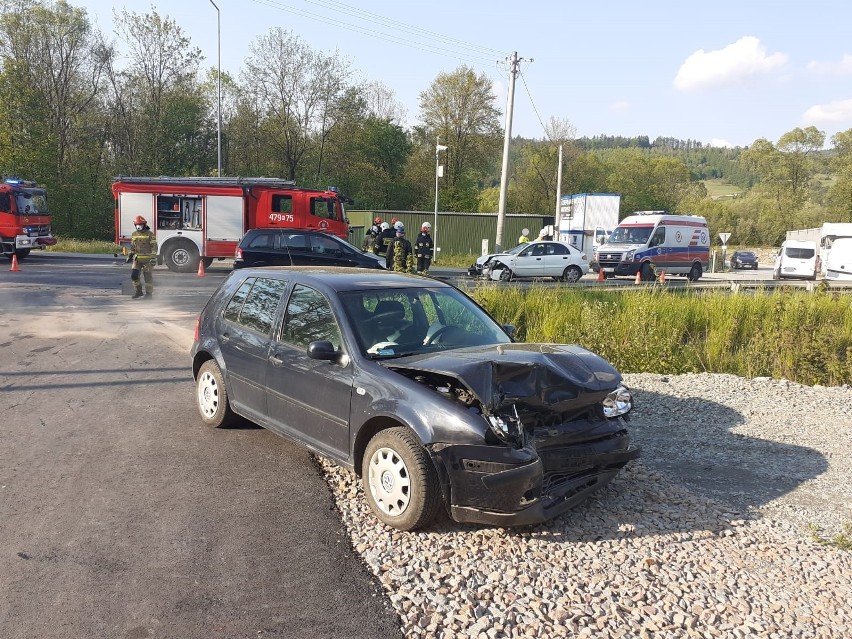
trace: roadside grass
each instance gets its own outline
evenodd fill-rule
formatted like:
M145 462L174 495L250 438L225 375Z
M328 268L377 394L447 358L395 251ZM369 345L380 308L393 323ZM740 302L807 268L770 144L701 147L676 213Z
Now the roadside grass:
M115 244L112 242L93 240L82 240L57 236L57 244L46 248L47 251L54 252L82 253L89 254L112 254L118 250Z
M478 285L471 294L502 323L515 325L517 340L550 343L576 343L598 353L623 373L648 372L666 374L697 372L727 373L741 376L782 378L808 385L852 385L852 308L848 297L839 296L823 285L813 292L767 289L748 294L711 291L676 291L657 287L627 292L535 287L527 289L501 287L490 281Z
M471 253L465 254L451 254L440 254L436 262L436 266L452 268L467 268L474 264L479 255Z

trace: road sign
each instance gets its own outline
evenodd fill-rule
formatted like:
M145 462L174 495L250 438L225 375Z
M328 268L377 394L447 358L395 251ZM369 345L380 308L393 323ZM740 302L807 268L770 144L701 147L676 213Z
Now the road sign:
M729 238L730 238L731 234L730 232L720 232L719 235L723 245L726 245Z

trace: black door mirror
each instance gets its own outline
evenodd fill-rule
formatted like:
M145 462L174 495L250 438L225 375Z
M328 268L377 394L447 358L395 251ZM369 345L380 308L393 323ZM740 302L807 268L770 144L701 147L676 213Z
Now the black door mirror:
M309 358L319 360L336 361L340 354L329 341L323 340L318 340L310 343L307 349L307 354Z

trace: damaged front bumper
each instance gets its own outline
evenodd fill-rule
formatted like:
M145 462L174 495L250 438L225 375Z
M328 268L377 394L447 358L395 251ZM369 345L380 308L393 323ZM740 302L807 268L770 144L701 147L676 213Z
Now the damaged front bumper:
M432 452L442 469L451 517L456 521L501 526L519 526L544 522L576 506L612 480L627 462L640 456L640 447L630 444L625 430L619 430L599 439L581 442L571 441L571 434L578 432L578 424L572 423L531 438L523 448L480 445L452 445L432 448Z

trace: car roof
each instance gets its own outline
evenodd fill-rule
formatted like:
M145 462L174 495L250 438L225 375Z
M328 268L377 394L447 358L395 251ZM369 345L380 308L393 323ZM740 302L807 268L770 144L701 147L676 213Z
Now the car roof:
M269 233L282 234L293 234L297 233L301 234L327 237L331 237L335 239L340 239L325 231L291 228L284 227L278 228L268 228L256 228L248 230L243 236L243 238L253 235Z
M379 270L345 267L278 266L267 266L241 269L232 273L231 277L268 277L272 275L304 284L322 285L338 292L375 289L380 288L454 288L447 283L434 279L413 274Z

